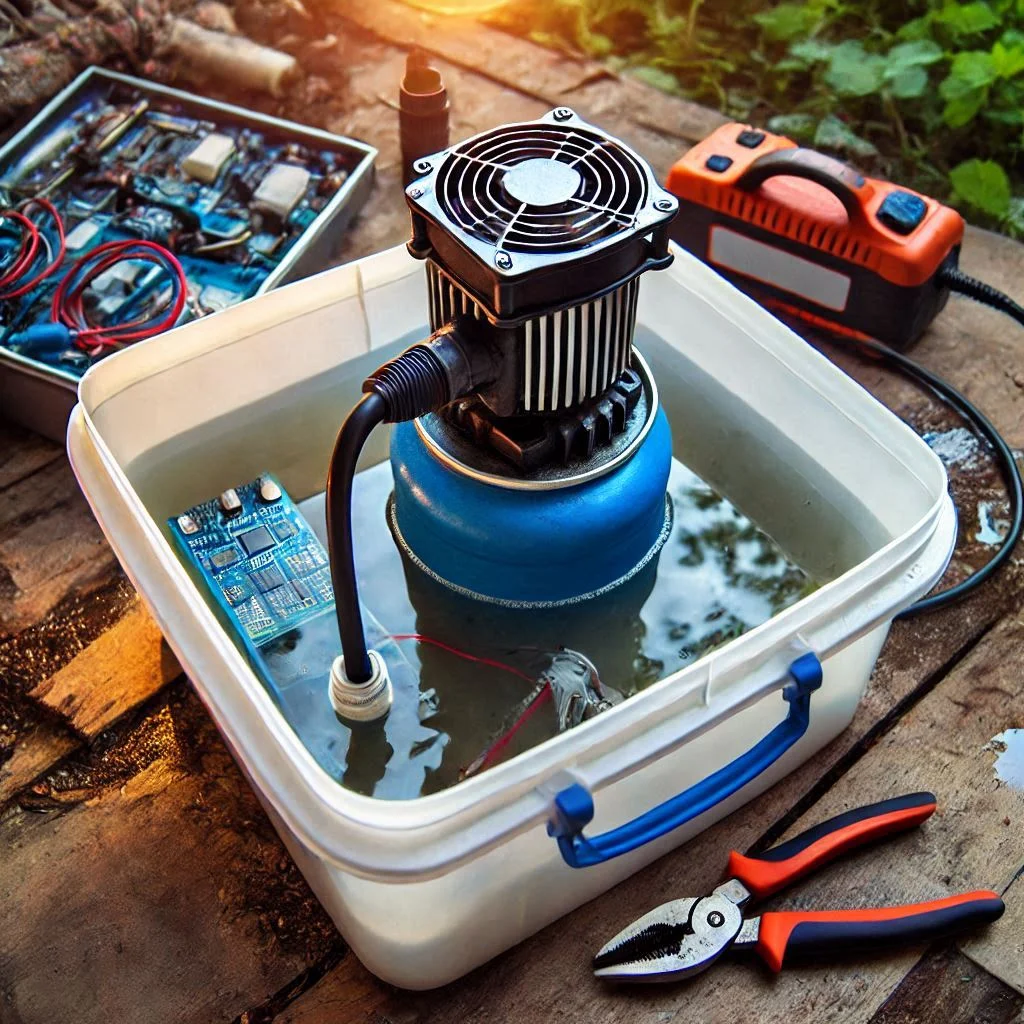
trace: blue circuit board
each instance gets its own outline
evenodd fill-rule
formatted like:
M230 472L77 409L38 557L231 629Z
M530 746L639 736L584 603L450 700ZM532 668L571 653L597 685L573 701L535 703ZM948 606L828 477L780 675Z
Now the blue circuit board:
M99 81L82 88L63 117L0 161L0 208L15 208L39 196L51 201L62 219L68 248L59 269L28 293L0 304L0 346L74 380L110 350L88 352L52 342L27 329L50 322L52 295L73 263L107 242L142 239L166 247L180 259L188 282L188 297L178 323L229 307L255 295L360 164L364 152L342 145L315 145L299 136L289 138L285 124L272 133L231 117L225 110L196 117L176 102L125 84ZM90 321L108 327L133 322L166 307L172 284L166 272L143 261L126 261L87 288L83 300ZM0 275L18 258L22 230L12 218L0 218ZM52 219L29 207L43 237L36 270L53 254L59 242Z
M335 609L327 552L294 504L271 474L265 474L255 481L238 486L169 520L176 541L211 587L217 599L253 646L259 647L319 615Z

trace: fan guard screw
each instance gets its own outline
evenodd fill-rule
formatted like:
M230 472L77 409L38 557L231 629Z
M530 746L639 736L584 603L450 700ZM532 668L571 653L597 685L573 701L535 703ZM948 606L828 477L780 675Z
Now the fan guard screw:
M422 197L424 193L422 188L417 187L410 187L407 193L410 198L414 199L418 199Z
M674 209L675 205L673 201L667 198L663 198L655 201L653 205L655 209L661 212L668 212Z
M553 118L557 121L566 121L570 119L574 116L574 112L570 109L566 107L558 107L553 112Z
M504 251L499 251L495 254L494 261L498 269L506 270L511 269L513 262L510 254Z

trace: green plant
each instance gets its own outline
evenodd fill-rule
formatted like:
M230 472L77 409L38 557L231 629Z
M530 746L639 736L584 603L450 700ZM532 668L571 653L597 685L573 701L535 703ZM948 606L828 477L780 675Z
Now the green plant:
M973 218L1014 235L1024 235L1024 172L1019 161L1024 139L1024 0L910 0L906 4L887 0L789 0L767 7L762 0L513 0L500 14L500 23L543 42L594 55L661 88L713 104L731 116L756 122L861 164L864 168L952 202Z

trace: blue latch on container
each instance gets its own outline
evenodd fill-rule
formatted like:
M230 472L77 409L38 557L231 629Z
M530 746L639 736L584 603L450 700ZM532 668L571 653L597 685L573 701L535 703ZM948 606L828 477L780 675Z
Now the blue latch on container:
M572 867L579 868L598 864L631 851L683 825L732 795L772 765L804 735L809 724L810 695L822 685L822 666L817 656L811 651L796 659L788 668L792 680L782 691L783 699L791 706L787 717L751 749L730 763L688 789L627 823L596 837L587 838L581 833L594 817L593 795L582 785L576 782L555 795L552 819L548 825L548 833L556 838L564 860Z

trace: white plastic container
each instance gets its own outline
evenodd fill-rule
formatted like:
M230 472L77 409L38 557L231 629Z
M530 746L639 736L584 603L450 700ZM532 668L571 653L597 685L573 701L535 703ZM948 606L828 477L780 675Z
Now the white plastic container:
M287 287L179 329L102 362L85 376L69 429L69 451L77 476L112 546L153 613L304 873L360 959L376 975L399 986L424 989L452 980L618 882L763 791L838 734L850 722L894 614L930 589L948 562L956 536L955 514L940 461L911 430L795 335L710 270L679 249L671 269L642 279L638 342L654 371L673 429L676 455L770 533L803 568L831 582L762 625L587 723L443 792L411 801L382 801L350 793L326 775L296 738L180 563L161 525L165 517L270 467L298 501L322 489L333 434L368 372L389 353L373 349L410 341L426 327L424 268L397 248ZM547 829L557 793L592 799L596 812L586 836L615 828L683 792L745 753L787 719L790 707L781 695L792 661L809 650L823 664L823 686L809 696L809 722L786 752L735 792L705 786L702 814L652 840L650 827L633 851L588 868L569 867ZM369 463L386 457L382 430L365 455ZM182 473L181 450L194 453Z

